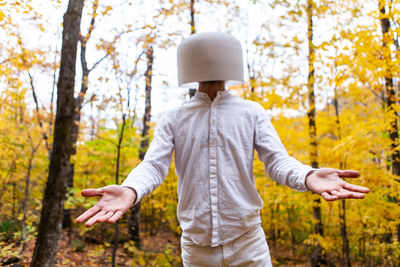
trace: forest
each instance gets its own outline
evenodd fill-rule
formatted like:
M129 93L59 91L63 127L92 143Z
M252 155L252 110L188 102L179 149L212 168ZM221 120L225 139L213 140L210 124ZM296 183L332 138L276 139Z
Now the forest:
M254 178L265 207L261 210L262 225L269 245L274 266L400 266L400 160L399 134L400 106L400 0L392 0L136 0L109 1L97 0L0 0L0 266L182 266L180 243L181 230L177 218L177 178L173 161L164 183L114 224L97 224L89 229L74 221L78 216L96 203L97 199L81 197L80 190L122 183L132 169L141 162L152 139L154 127L162 114L190 99L191 89L179 87L177 81L176 46L193 33L213 31L226 32L240 40L243 48L245 83L228 88L232 94L260 103L270 115L273 124L290 155L315 168L324 167L358 170L362 176L350 182L370 188L364 200L341 200L329 202L311 192L300 193L277 183L266 174L264 164L259 161L255 152Z

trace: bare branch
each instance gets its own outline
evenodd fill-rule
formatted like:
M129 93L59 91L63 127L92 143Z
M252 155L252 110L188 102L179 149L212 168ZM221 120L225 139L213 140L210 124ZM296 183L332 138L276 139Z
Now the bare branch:
M28 74L30 81L31 89L34 100L36 107L36 116L40 127L42 131L42 137L45 141L47 150L50 151L50 146L48 142L48 138L42 122L39 115L39 106L35 90L35 85L34 87L33 79L29 71L28 70ZM39 146L41 142L42 141L40 141L37 146L34 150L36 151ZM33 147L33 144L30 145ZM31 142L32 144L32 139Z
M96 96L96 94L94 94L89 98L91 99L89 99L82 104L82 107L91 102L94 100L95 100Z
M106 58L110 55L107 54L105 55L96 62L94 64L89 70L89 73L91 71L99 64Z
M33 79L29 71L27 71L28 73L29 78L31 87L32 93L36 107L36 110L38 114L39 112L39 107L35 91L35 88L33 83ZM42 127L42 124L38 117L38 121L41 127Z
M135 63L134 67L132 71L129 75L130 78L128 84L128 96L127 109L129 113L130 103L130 98L131 86L134 75L137 73L137 67L140 60L143 54L145 54L145 50L143 50L139 55L136 60Z
M98 0L94 0L92 8L93 12L88 32L84 38L80 37L81 49L80 57L81 61L82 74L81 87L80 93L78 95L76 101L76 105L77 111L81 110L83 104L84 98L85 95L88 89L88 77L90 72L93 68L89 70L87 65L86 54L86 46L87 42L89 39L94 28L95 21L97 9L98 7Z
M85 45L88 39L89 39L94 28L94 26L96 19L98 4L98 0L94 0L92 8L93 12L91 20L89 27L88 33L86 35L84 39Z

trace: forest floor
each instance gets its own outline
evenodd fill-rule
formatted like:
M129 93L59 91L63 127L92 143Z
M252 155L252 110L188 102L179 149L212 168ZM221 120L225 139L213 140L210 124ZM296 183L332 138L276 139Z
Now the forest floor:
M141 249L139 250L127 242L121 243L118 247L116 261L116 266L181 266L179 237L175 234L171 232L159 232L154 235L146 233L141 234ZM94 267L111 266L111 258L113 247L111 243L99 244L79 241L76 236L71 236L67 231L63 231L62 237L59 243L56 266L65 266L70 267L77 266ZM296 251L297 256L293 256L294 250L279 244L274 245L270 243L270 250L273 263L274 266L309 266L309 260L304 252ZM25 251L22 255L18 257L19 261L13 264L8 265L4 265L4 259L0 259L0 265L14 267L29 266L33 254L34 244L33 239L26 243ZM355 266L361 266L357 264L352 264ZM21 249L17 247L15 249Z
M176 248L168 254L174 259L179 257L180 253L177 248L180 248L179 239L175 234L171 233L160 232L154 235L146 234L141 234L141 249L137 250L127 242L121 242L118 246L116 254L116 266L161 266L157 264L149 264L149 261L156 259L160 255L164 255L166 249ZM113 247L111 243L97 244L94 242L83 242L73 236L71 237L67 231L63 231L63 233L58 245L59 245L56 264L55 266L62 267L82 266L89 267L111 266L111 258ZM35 244L35 240L31 240L26 243L25 251L19 258L22 260L14 267L21 266L29 266L32 257ZM180 266L180 264L171 260L172 264L161 264L164 266Z

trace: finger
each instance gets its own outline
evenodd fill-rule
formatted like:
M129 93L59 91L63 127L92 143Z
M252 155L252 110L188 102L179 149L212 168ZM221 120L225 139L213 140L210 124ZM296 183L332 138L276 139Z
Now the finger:
M102 223L107 221L114 215L114 211L108 211L107 213L101 216L99 216L99 218L97 219L97 223L98 222Z
M86 222L85 226L88 227L90 227L97 223L99 218L105 214L105 212L101 210L102 211L100 211Z
M96 214L100 211L100 209L98 205L95 205L79 216L76 220L79 223L81 223L85 221L89 218Z
M113 223L120 219L122 217L123 213L122 211L116 211L113 216L109 219L108 220L109 223Z
M348 183L344 183L346 184L343 184L343 188L344 188L350 191L363 193L367 193L371 190L369 188L365 187L352 184Z
M352 170L338 170L338 173L339 177L356 178L360 176L360 173L358 171Z
M329 201L333 201L338 199L338 198L337 196L333 196L326 192L322 192L321 195L325 200Z
M351 199L349 198L356 199L361 199L365 197L365 195L361 193L349 191L344 189L341 189L343 190L333 192L331 193L341 199Z
M102 196L103 192L103 190L101 189L85 189L81 191L81 195L85 197Z

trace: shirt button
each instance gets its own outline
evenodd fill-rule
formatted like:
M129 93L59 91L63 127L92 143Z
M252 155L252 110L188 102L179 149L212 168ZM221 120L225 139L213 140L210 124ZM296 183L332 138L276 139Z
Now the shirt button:
M211 141L212 146L213 145L215 144L215 140L213 138Z
M211 121L212 126L213 125L215 124L215 120L213 118Z

